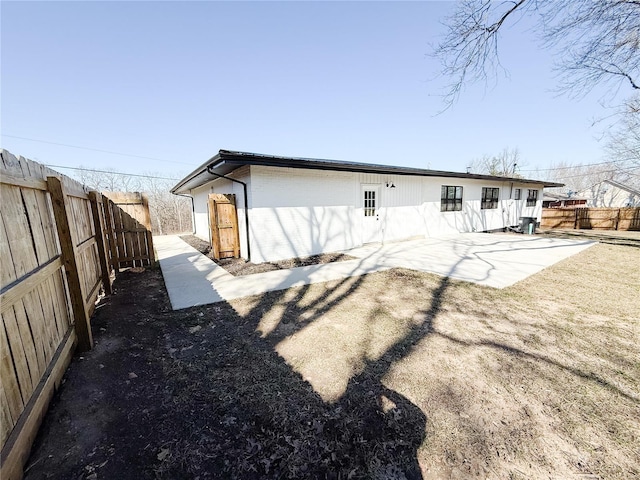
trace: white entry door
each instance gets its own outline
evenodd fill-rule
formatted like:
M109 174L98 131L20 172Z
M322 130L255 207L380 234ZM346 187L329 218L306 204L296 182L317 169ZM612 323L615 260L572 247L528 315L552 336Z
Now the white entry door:
M380 194L381 190L380 185L372 184L367 185L362 185L362 192L361 197L363 209L363 215L362 219L363 225L363 236L362 243L381 242L381 224L379 212L380 204Z

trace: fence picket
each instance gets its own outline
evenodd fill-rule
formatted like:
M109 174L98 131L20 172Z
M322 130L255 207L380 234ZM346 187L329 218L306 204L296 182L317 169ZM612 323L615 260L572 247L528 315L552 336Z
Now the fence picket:
M556 229L595 229L618 230L640 230L640 207L622 208L544 208L542 213L541 224L541 228Z
M58 232L67 279L73 314L75 321L75 327L78 338L78 347L83 351L90 350L93 346L93 342L90 321L86 314L85 299L82 289L77 257L76 245L71 230L72 219L70 215L70 205L60 179L56 177L48 177L47 181L51 195Z
M0 277L0 426L0 477L7 480L19 479L31 445L55 387L60 380L75 348L88 349L92 344L90 320L101 285L107 294L111 293L111 268L117 273L120 268L135 261L148 265L153 261L153 252L143 240L151 233L140 226L147 223L149 213L143 195L124 193L112 195L118 200L136 204L136 212L123 203L122 208L98 192L88 192L84 186L44 166L0 150L0 186L2 198L0 213L0 254L2 258Z

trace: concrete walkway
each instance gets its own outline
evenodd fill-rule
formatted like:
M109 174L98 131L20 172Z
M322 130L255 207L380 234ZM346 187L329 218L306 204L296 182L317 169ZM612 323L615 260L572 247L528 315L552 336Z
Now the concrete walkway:
M471 233L393 243L367 245L343 252L358 258L354 260L294 268L238 277L233 276L176 236L154 236L154 244L172 305L174 310L213 303L307 284L325 282L400 267L428 272L498 288L507 287L535 273L596 243L591 241L580 241L532 236Z
M157 236L153 240L173 309L175 310L188 307L213 303L308 284L326 282L392 268L392 266L378 265L375 260L363 259L293 268L237 277L230 274L221 267L176 236Z

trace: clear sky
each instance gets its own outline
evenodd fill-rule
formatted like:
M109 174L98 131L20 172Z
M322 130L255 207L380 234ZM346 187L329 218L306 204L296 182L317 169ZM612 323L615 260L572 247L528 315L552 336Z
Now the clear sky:
M113 169L131 173L153 172L172 177L184 175L222 149L461 171L475 158L518 147L528 170L561 161L591 163L603 160L601 130L591 122L610 113L600 104L602 90L577 101L556 95L552 53L539 48L525 20L502 33L501 60L510 75L488 90L481 86L467 88L455 106L441 114L444 79L436 77L440 64L427 54L444 30L441 21L456 5L450 2L1 2L1 145L13 153L49 164ZM20 137L159 159L149 160L15 138Z

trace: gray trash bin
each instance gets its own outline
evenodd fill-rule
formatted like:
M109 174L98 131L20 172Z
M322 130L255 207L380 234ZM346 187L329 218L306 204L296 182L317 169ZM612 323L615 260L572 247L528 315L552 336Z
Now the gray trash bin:
M521 224L520 225L520 230L525 234L533 234L535 233L536 225L537 222L535 217L520 217Z

